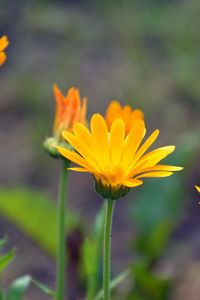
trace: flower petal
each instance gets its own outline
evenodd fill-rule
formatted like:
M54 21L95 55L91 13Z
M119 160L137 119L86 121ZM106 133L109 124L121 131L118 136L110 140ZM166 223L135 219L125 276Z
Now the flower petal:
M173 172L149 172L142 174L136 177L136 179L140 178L144 178L147 177L145 178L152 177L167 177L173 174Z
M93 150L94 152L95 150L95 143L93 138L90 132L86 126L78 122L78 123L75 124L73 128L74 133L77 138L81 141L87 144L89 148Z
M7 57L5 52L0 52L0 65L2 65L5 61Z
M174 166L166 165L157 165L147 168L141 170L141 172L157 171L170 171L174 172L175 171L179 171L183 169L183 167Z
M104 166L105 167L109 166L110 163L109 158L109 139L107 126L105 121L103 117L99 114L95 114L92 116L91 123L91 130L93 138L95 142L97 151L101 154L102 158L102 162Z
M196 188L199 193L200 193L200 187L195 185Z
M144 143L139 149L136 154L134 158L134 162L136 162L147 150L154 142L157 138L159 134L159 130L158 129L154 131Z
M113 166L118 166L120 162L122 153L125 135L125 126L124 122L120 119L115 119L112 124L110 134L110 156Z
M136 174L141 172L143 169L148 168L154 166L163 159L175 150L175 146L165 146L167 147L162 147L152 151L148 153L142 157L138 161L134 166L133 163L129 169L128 176L131 177ZM132 171L131 169L132 167Z
M140 144L146 132L144 120L137 120L132 127L131 131L130 132L126 138L124 145L124 148L122 158L120 165L124 168L124 170L128 169Z
M87 169L91 172L93 171L93 167L83 158L80 155L73 151L71 151L65 148L57 146L58 145L55 145L56 149L60 152L59 153L69 160L72 161L77 164Z
M2 51L9 45L9 41L6 35L3 35L0 39L0 51Z
M143 181L136 179L130 179L123 182L124 187L125 186L130 187L135 187L143 184Z
M77 167L72 167L67 169L70 170L78 172L84 172L91 173L88 169Z
M71 144L74 149L77 150L78 153L93 167L97 169L99 169L99 165L97 163L95 159L95 154L92 150L86 143L75 136L69 132L67 131L63 131L62 134L65 140L67 140L68 143Z
M121 106L119 102L114 100L113 100L108 107L105 118L109 129L111 128L112 123L114 119L119 117L120 116Z

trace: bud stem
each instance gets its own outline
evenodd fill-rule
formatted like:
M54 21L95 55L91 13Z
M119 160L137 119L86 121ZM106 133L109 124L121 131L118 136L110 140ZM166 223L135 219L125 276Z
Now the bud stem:
M64 300L65 298L65 288L66 276L65 272L66 268L66 253L65 232L66 228L65 227L65 220L66 210L65 212L66 204L66 192L67 176L68 172L66 169L68 166L69 162L65 160L63 160L62 164L62 168L60 177L59 186L58 202L57 217L57 264L56 285L56 299L59 300Z

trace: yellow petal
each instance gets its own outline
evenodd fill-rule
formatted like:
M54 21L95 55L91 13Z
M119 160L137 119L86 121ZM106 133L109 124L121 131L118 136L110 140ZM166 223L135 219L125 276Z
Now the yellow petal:
M125 136L125 126L124 122L120 119L115 119L117 120L114 120L111 127L110 136L110 155L113 166L115 166L119 165L121 158L123 147L124 140Z
M9 43L8 39L6 35L3 35L0 39L0 51L3 51L9 44Z
M99 169L99 166L96 161L95 158L94 154L91 149L85 142L85 141L80 140L74 136L74 135L67 131L63 131L62 134L65 140L76 150L93 168Z
M109 166L110 163L109 158L109 138L107 126L105 121L103 117L99 114L95 114L92 116L91 123L91 130L93 138L95 142L97 151L101 154L102 158L102 162L101 162L104 166L105 167Z
M67 169L70 170L78 172L86 172L89 173L87 172L91 173L88 169L77 167L72 167Z
M93 170L92 166L83 158L80 155L73 151L71 151L65 148L61 147L55 145L56 149L58 150L60 154L64 156L64 157L77 164L89 170L89 171Z
M128 176L131 177L135 174L138 173L140 173L143 169L148 168L154 166L163 159L175 150L175 146L165 146L167 147L162 147L152 151L143 156L135 165L131 165L131 166L129 169Z
M143 174L142 174L136 177L136 179L140 178L155 177L167 177L173 174L173 172L148 172Z
M0 65L1 65L5 62L6 58L6 53L4 52L0 52Z
M124 145L124 148L121 163L120 165L126 170L130 165L137 150L146 132L144 120L137 120L132 127L131 131L130 132L126 138Z
M157 171L170 171L174 172L175 171L179 171L183 169L183 167L174 166L166 165L155 165L155 166L147 168L142 169L141 172Z
M101 166L102 156L100 152L98 150L93 137L90 132L85 125L82 124L78 122L74 125L73 130L76 137L78 139L82 142L80 143L84 142L84 143L90 150L91 151L92 149L93 155L95 157L95 161L97 162L99 166Z
M139 149L136 154L134 158L134 162L136 162L147 150L154 142L157 138L159 134L159 130L158 129L154 131L150 136Z
M87 128L87 127L80 123L76 123L73 128L74 133L77 138L81 140L79 141L84 141L88 146L88 147L94 151L96 150L95 147L94 139L93 138L90 132Z
M195 185L196 188L199 193L200 193L200 187Z
M129 187L135 187L140 185L143 184L143 181L136 179L128 179L130 180L123 181L123 185Z

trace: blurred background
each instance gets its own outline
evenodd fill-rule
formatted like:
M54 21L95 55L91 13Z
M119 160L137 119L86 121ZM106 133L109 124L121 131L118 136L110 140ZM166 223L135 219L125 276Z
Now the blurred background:
M55 103L52 88L53 83L57 83L64 94L70 86L80 87L81 96L88 97L88 120L94 112L105 113L108 104L113 99L143 110L147 124L148 134L158 127L161 131L160 138L156 145L177 145L176 153L172 154L168 162L186 167L184 171L176 174L170 178L147 180L144 185L133 190L129 196L117 203L113 226L112 263L114 276L132 265L132 275L122 283L113 295L113 299L146 300L182 299L198 300L200 293L200 218L199 195L194 188L194 184L200 184L200 141L199 137L200 125L200 61L199 56L200 50L199 19L200 4L198 0L189 1L185 0L123 0L62 0L58 1L42 0L0 0L0 35L6 34L11 42L7 50L8 60L0 70L0 153L1 157L0 178L0 236L7 235L9 239L8 248L16 247L16 257L1 278L5 287L18 276L29 273L35 278L53 287L55 279L56 215L56 201L60 162L51 158L43 151L42 144L45 138L52 135ZM85 289L85 273L83 261L82 247L85 237L91 235L95 217L103 202L94 191L92 177L86 174L75 174L71 171L69 179L68 206L70 210L69 219L70 224L66 239L69 250L70 300L84 299ZM36 286L31 285L24 299L52 299L43 294Z

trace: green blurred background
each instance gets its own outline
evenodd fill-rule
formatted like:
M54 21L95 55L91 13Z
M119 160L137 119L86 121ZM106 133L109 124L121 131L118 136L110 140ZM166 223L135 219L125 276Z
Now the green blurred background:
M104 113L110 101L117 98L122 104L129 104L144 111L149 133L158 127L161 131L160 138L155 146L173 144L177 146L177 152L170 157L170 163L177 164L185 167L184 172L175 175L171 178L150 180L146 180L145 185L134 190L131 195L117 204L114 223L113 240L113 275L123 270L138 256L152 259L151 272L159 278L170 278L172 286L169 298L175 300L183 299L197 300L200 293L200 217L199 196L194 188L194 184L200 184L200 141L199 137L200 123L200 57L200 2L196 0L151 0L121 0L82 0L76 1L20 0L16 1L0 0L0 35L7 34L11 44L7 50L8 60L0 71L0 138L1 142L0 195L0 235L9 235L9 247L16 246L17 250L16 258L4 275L3 279L5 286L13 279L22 274L31 274L36 278L53 286L55 278L54 270L55 236L55 204L60 164L46 155L41 147L46 136L51 136L55 105L52 89L53 83L57 83L64 93L72 85L80 88L81 95L88 97L88 119L94 111ZM83 299L84 289L77 279L78 274L77 267L80 258L79 247L85 236L91 232L95 216L101 205L101 199L94 193L92 177L88 175L70 173L69 186L70 228L67 245L71 248L71 300ZM147 293L136 286L136 296L129 296L132 284L130 280L120 287L113 299L125 299L124 292L128 299L148 300L165 299L164 297L150 296L152 288ZM36 287L31 286L25 299L51 299L42 294ZM164 228L162 232L157 234L157 228ZM136 269L134 276L138 274Z

